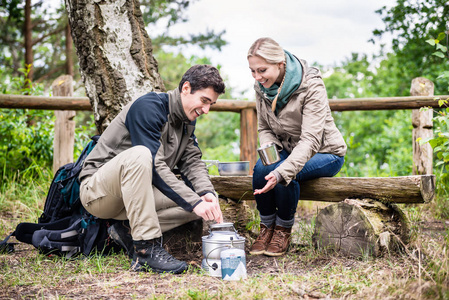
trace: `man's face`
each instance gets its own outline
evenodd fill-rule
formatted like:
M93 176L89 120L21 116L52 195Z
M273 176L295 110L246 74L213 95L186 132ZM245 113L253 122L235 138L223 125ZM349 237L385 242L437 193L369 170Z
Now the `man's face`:
M181 96L182 105L186 115L190 121L194 121L198 117L203 114L208 114L211 105L215 104L218 98L219 94L214 91L213 88L209 87L208 88L195 91L195 93L191 94L191 87L189 82L185 82L182 87Z

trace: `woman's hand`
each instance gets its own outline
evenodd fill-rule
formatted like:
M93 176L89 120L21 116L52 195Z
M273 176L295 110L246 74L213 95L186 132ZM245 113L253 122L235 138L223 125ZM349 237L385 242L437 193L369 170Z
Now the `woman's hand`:
M256 195L268 192L269 191L275 187L277 183L277 179L275 175L271 172L264 178L267 180L267 184L261 189L257 189L254 191L254 195Z
M261 143L260 148L263 148L271 144L273 144L273 142L266 142L262 144Z

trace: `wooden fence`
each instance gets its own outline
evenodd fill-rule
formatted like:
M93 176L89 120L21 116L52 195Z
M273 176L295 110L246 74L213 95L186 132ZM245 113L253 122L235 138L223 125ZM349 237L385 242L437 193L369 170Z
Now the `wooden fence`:
M449 96L434 96L433 84L430 80L421 77L413 79L411 87L411 96L405 97L364 98L342 99L329 99L331 111L393 110L398 109L412 109L413 135L413 148L414 174L432 174L432 149L429 144L419 145L416 141L418 137L425 138L433 135L432 126L433 109L420 111L420 107L439 108L437 98L447 99ZM73 145L74 127L73 118L76 111L90 111L91 107L88 97L73 97L70 89L72 85L70 76L64 75L53 82L53 97L12 95L0 95L0 108L31 109L40 109L60 111L66 111L62 114L57 114L57 120L55 126L54 170L73 159ZM215 105L211 107L211 111L223 111L240 113L240 160L250 161L251 171L257 159L257 126L256 105L255 101L228 100L220 99Z

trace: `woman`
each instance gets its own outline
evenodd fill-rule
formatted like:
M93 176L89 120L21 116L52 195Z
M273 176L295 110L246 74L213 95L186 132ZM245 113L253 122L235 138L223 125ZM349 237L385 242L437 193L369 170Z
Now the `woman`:
M260 38L254 42L248 52L247 58L252 75L256 81L254 87L256 93L259 139L261 146L275 142L280 155L280 161L265 167L259 159L254 168L253 181L254 194L261 220L260 233L250 250L250 254L264 254L270 256L281 256L286 252L290 243L290 237L300 193L300 182L320 177L331 177L337 174L343 165L346 145L341 134L335 125L329 106L325 87L318 68L308 66L306 62L285 51L272 38Z

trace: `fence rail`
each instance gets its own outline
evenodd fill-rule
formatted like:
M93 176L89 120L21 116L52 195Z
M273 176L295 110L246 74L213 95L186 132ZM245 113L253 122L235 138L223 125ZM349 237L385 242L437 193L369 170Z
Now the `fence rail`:
M434 99L448 99L449 95L442 95L440 96L418 96L396 97L362 98L338 99L329 99L329 104L332 111L352 111L375 110L417 109L424 107L439 108L438 102ZM8 94L4 95L0 95L0 108L21 109L63 110L87 111L91 111L91 105L87 97L53 97L39 96L11 95ZM256 105L255 101L234 100L220 99L216 104L211 107L210 111L219 111L240 112L245 109L256 109Z
M432 136L432 108L425 112L418 111L421 107L439 108L438 99L448 99L449 95L433 96L433 83L425 78L419 77L412 80L411 96L405 97L354 98L348 99L329 99L329 104L332 111L394 110L403 109L412 109L413 137L413 146L414 174L432 174L432 150L430 145L420 145L415 141L420 137L424 138ZM220 99L215 105L211 107L211 111L240 113L240 159L244 161L250 161L251 171L257 159L256 149L257 145L257 126L256 105L255 101L232 100ZM19 109L36 109L62 111L91 111L91 105L87 97L72 97L71 92L67 92L67 96L60 96L56 92L54 97L17 95L0 95L0 108ZM73 133L54 129L62 136L60 137L55 136L55 140L62 140L63 136L73 136ZM66 77L54 80L59 84L64 80L66 85L71 78ZM66 123L72 121L73 117L66 119ZM53 165L54 170L58 168L58 165ZM69 152L58 149L58 152ZM64 147L63 143L58 147ZM56 156L56 146L54 155ZM61 162L65 160L56 160Z

